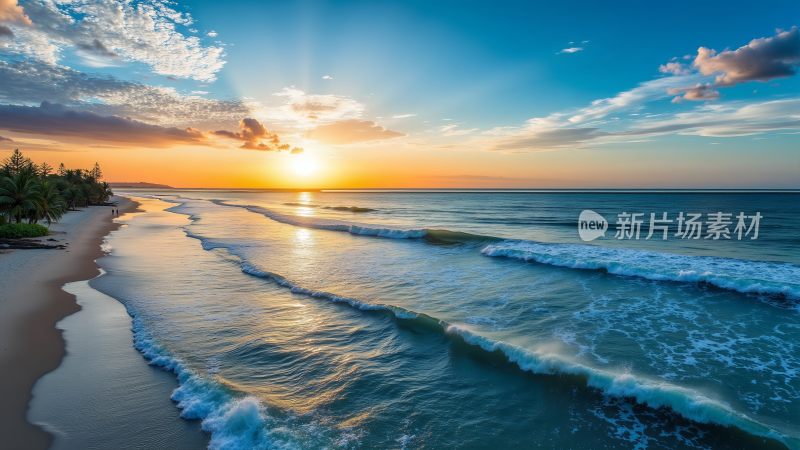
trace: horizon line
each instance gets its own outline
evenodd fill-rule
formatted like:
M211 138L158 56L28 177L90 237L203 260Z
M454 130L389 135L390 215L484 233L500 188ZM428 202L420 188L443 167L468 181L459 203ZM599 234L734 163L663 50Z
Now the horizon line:
M478 187L460 188L434 188L430 187L412 188L271 188L249 187L179 187L165 185L161 186L116 186L120 189L165 190L249 191L274 191L297 192L307 191L324 192L349 192L353 193L362 192L399 192L470 192L541 193L658 193L800 193L800 188L649 188L645 187L639 188L482 188ZM133 185L138 183L124 183L108 182L114 188L114 184L122 185Z

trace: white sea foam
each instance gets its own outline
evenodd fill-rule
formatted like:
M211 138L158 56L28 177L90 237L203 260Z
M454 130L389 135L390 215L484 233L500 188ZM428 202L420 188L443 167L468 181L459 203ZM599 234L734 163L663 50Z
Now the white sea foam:
M637 277L657 281L667 281L704 283L724 289L745 293L783 297L793 300L800 300L800 267L787 263L763 262L714 257L692 256L627 249L617 249L577 244L549 244L526 241L505 241L487 246L481 251L485 256L503 257L574 269L601 270L617 275Z
M755 435L776 439L788 444L795 439L788 439L780 433L721 402L696 391L659 380L652 380L629 373L620 373L589 367L573 361L557 353L543 352L527 349L505 342L493 340L479 335L456 325L449 325L445 332L458 336L467 343L479 347L488 352L500 352L510 361L519 366L522 370L538 374L566 374L584 377L588 386L596 388L608 395L620 398L630 398L639 403L655 409L666 407L684 417L697 422L733 426Z
M629 398L654 409L667 408L684 417L696 422L732 426L755 435L776 439L795 447L794 438L789 438L719 400L713 399L697 391L672 384L662 380L651 379L630 373L620 373L591 367L574 361L556 352L544 352L524 348L508 343L487 338L462 327L415 312L389 305L374 304L298 286L280 275L260 270L246 262L242 262L242 271L255 276L269 279L297 293L349 305L361 310L381 310L390 312L399 319L410 319L425 318L439 324L446 334L456 336L468 344L489 352L498 352L521 369L532 373L554 375L563 374L584 377L588 386L601 390L604 394L619 398Z
M190 420L201 420L202 429L210 434L209 449L220 450L258 449L275 448L289 448L294 447L269 436L267 422L268 418L263 406L254 397L235 397L216 382L200 376L190 369L179 359L172 356L151 337L138 317L132 314L132 330L134 338L134 347L142 354L149 364L175 374L179 382L179 387L174 390L171 398L181 410L181 417Z

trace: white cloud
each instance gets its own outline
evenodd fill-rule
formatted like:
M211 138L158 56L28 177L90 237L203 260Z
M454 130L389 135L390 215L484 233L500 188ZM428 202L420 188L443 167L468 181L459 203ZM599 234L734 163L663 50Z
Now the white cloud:
M36 104L45 101L62 104L106 115L110 114L165 125L189 126L199 123L219 123L234 126L241 117L248 115L253 106L243 100L222 100L208 99L197 96L186 96L169 87L151 86L120 80L110 77L93 76L62 66L53 66L40 61L0 60L0 101L9 103Z
M691 72L690 68L678 62L673 61L659 66L659 72L667 74L678 75L686 75Z
M371 121L354 119L350 119L323 125L310 130L303 135L307 138L334 145L344 145L372 141L376 141L396 138L406 136L403 133L387 129Z
M582 47L568 47L559 51L558 54L571 54L580 52L584 50L584 48Z
M217 32L212 30L213 31L210 31L206 34L208 37L215 38L219 35L218 34Z
M571 115L567 120L572 123L579 123L603 118L613 113L641 106L643 103L667 97L675 94L669 94L669 90L695 84L699 78L695 76L674 76L651 80L640 84L636 87L627 91L620 92L616 96L593 101L589 106L580 109Z
M288 87L272 95L283 99L286 103L275 109L270 109L264 113L268 118L286 122L302 128L314 125L321 122L332 122L361 117L365 107L360 102L348 97L330 94L309 94L293 87Z
M392 119L402 119L414 117L418 114L412 114L408 113L410 114L397 114L392 116Z
M640 142L644 139L656 136L679 134L709 137L727 137L751 135L781 131L800 131L800 98L782 100L722 105L718 104L704 104L689 111L673 114L646 115L625 125L622 129L604 130L600 126L574 125L548 119L531 119L525 127L493 129L481 143L490 149L505 151L542 151L560 149L571 149L603 144Z
M320 77L324 80L332 80L335 78L332 76L327 74Z
M480 130L477 128L473 128L467 129L461 128L459 124L450 124L439 127L439 132L444 136L449 137L458 136L462 136L474 133Z
M63 51L68 49L80 50L82 55L92 55L85 61L96 66L100 64L100 59L116 55L123 61L140 62L149 66L157 74L182 78L191 78L201 81L212 81L224 64L222 46L204 46L198 37L184 34L178 30L177 26L187 26L193 23L190 15L173 10L166 2L150 0L134 3L105 0L53 0L35 0L25 4L25 11L33 26L13 25L16 40L8 47L12 51L29 55L55 65L61 60Z
M634 123L623 135L657 135L674 133L714 137L726 137L750 135L776 131L789 131L800 130L800 98L722 105L705 105L687 112L678 113L666 118L653 120L645 120Z

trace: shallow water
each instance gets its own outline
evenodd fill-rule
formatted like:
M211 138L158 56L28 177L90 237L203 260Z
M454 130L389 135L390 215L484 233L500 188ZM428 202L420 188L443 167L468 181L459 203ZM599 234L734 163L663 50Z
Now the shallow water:
M36 383L28 416L29 420L41 426L54 436L51 450L80 450L101 449L130 450L143 448L154 449L203 448L208 440L196 424L180 420L169 398L176 384L170 375L142 364L141 355L131 347L130 317L119 302L91 288L88 281L68 283L64 289L75 296L82 310L59 321L58 327L63 330L66 343L66 355L60 366Z
M321 447L371 448L510 447L754 448L786 445L797 449L800 436L800 318L798 309L800 240L791 227L800 213L797 194L495 194L301 193L199 191L168 191L141 199L145 210L110 237L111 254L99 262L108 273L92 285L122 302L134 318L135 345L153 364L178 374L181 385L173 395L185 418L201 420L214 448ZM759 240L621 241L605 238L586 245L577 238L577 215L583 209L594 209L609 218L620 212L741 211L763 214Z

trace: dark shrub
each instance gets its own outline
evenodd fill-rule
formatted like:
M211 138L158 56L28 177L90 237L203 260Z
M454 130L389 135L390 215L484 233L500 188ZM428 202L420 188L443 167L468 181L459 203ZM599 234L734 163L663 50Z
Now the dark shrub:
M47 235L50 231L45 227L39 224L17 223L8 223L0 225L0 238L23 238L38 237Z

